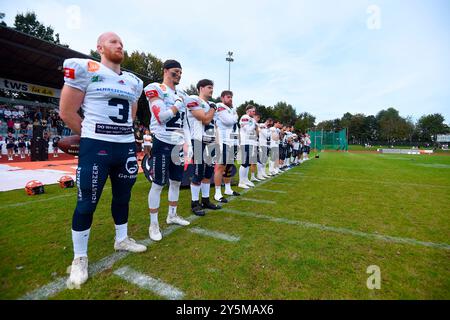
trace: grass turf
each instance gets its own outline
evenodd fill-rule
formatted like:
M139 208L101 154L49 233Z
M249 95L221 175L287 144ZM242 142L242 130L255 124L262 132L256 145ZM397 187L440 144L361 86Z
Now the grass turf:
M243 201L237 198L223 207L258 216L249 216L223 211L209 212L206 217L195 220L191 225L240 237L240 241L232 243L179 229L159 242L151 244L144 254L131 254L114 264L112 268L91 277L81 290L63 290L49 299L163 299L153 293L129 283L114 275L113 271L125 265L183 290L186 299L450 299L449 250L380 240L369 237L327 230L321 227L331 227L362 232L369 235L384 235L450 245L450 158L443 156L386 155L347 153L322 153L319 159L313 159L265 183L261 188L281 191L285 193L269 193L255 188L246 193L244 197L277 202L274 204ZM76 190L61 189L56 185L46 186L46 194L35 197L26 196L23 190L0 193L0 247L1 299L16 299L64 275L73 258L70 228ZM110 212L111 189L106 188L95 214L89 245L90 265L113 253L114 228ZM130 209L129 235L138 240L147 239L149 221L147 203L149 184L140 174L133 191ZM366 268L377 264L381 270L381 290L368 290ZM185 217L190 215L190 190L182 189L178 213ZM166 188L161 202L160 223L162 229L166 228L167 194ZM313 223L314 227L293 222Z

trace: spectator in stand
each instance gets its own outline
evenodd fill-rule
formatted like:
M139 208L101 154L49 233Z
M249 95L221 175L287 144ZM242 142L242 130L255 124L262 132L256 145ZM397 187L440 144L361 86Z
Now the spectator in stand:
M143 137L144 143L143 142L144 150L144 154L149 154L147 155L151 156L152 142L152 135L151 137L150 132L147 128L144 133L145 133Z
M18 148L21 159L25 159L26 151L26 145L25 140L23 134L19 134L18 141Z
M0 135L0 160L2 157L2 153L3 143L4 141L3 142L3 137L4 136Z
M8 130L7 128L8 133L15 133L14 126L14 120L13 122L12 118L9 118L7 121L7 126Z
M56 135L52 138L53 155L53 157L58 157L58 143L61 138L60 136Z
M14 137L12 132L8 132L8 134L5 140L6 140L6 145L8 157L8 160L12 162L13 158L15 143L16 139Z

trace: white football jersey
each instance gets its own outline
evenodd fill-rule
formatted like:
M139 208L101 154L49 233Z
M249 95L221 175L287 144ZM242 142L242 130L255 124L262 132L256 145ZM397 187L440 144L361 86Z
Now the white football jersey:
M183 91L176 89L175 91L166 85L158 83L153 83L148 85L144 89L144 91L150 106L151 116L150 129L157 139L166 143L176 145L185 143L185 138L184 127L186 123L186 100L188 96ZM164 123L160 123L159 118L159 113L164 112L174 106L176 100L181 100L183 101L183 106L179 108L177 114L168 121ZM150 100L154 98L158 98L162 100L165 106L165 110L160 110L159 106L152 106Z
M305 140L304 145L306 146L310 146L311 145L311 141L309 137L306 137Z
M206 114L211 109L210 104L199 97L195 95L192 95L187 98L188 103L187 104L188 108L187 117L187 121L190 130L191 138L195 140L202 141L205 143L211 143L215 141L215 124L214 117L208 125L204 125L201 121L195 118L191 111L198 110L203 110Z
M270 129L271 140L270 141L270 148L279 147L279 138L280 129L277 128L273 126ZM278 139L273 139L272 135L276 135L274 136L278 137Z
M217 103L217 111L215 115L215 121L219 134L220 143L233 146L235 145L239 145L239 136L238 119L238 115L235 109L226 105L222 103Z
M258 144L257 139L256 128L257 124L255 120L253 118L246 114L244 114L240 119L239 123L240 127L241 146L242 145L252 145L257 146Z
M142 92L143 82L133 74L124 71L119 75L112 70L100 63L89 59L83 59L73 58L64 60L64 76L65 84L69 86L85 92L85 96L81 106L84 116L82 123L81 133L81 137L95 139L105 141L123 143L135 142L133 127L132 110L132 105L137 102Z
M260 123L258 124L259 128L259 146L265 146L263 147L270 146L270 129L266 127L266 124L264 123Z

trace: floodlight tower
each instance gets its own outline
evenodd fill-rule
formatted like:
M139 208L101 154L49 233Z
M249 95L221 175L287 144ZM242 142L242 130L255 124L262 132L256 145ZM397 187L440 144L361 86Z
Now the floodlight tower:
M230 90L230 83L231 67L231 62L232 62L235 60L231 57L233 56L233 52L229 51L227 54L226 60L229 64L229 69L228 86L228 90Z

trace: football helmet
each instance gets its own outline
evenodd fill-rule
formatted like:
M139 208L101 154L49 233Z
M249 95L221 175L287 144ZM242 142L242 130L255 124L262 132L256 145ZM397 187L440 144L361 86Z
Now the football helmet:
M28 195L36 195L44 193L44 186L40 181L36 180L32 180L28 182L25 187L25 190Z
M58 181L61 188L73 188L74 186L74 180L69 176L62 176Z

